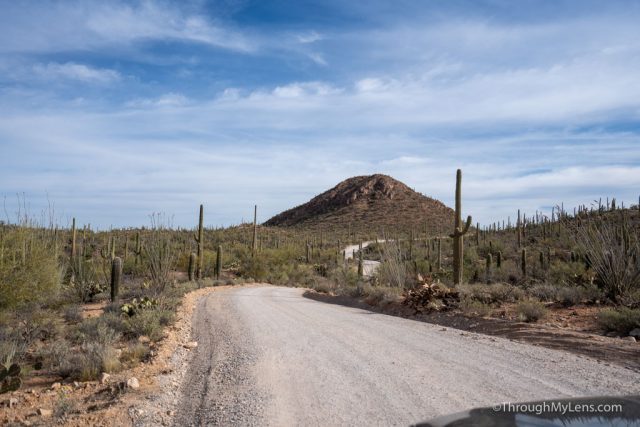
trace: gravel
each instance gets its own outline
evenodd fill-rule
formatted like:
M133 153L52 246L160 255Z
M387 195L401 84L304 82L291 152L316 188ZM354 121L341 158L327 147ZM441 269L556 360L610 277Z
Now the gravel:
M640 390L640 374L624 368L602 364L595 360L559 351L380 314L354 308L322 303L304 298L300 288L260 287L231 289L202 297L194 315L193 338L198 344L181 387L182 396L173 422L178 425L405 425L479 406L489 406L498 403L585 396L639 394Z

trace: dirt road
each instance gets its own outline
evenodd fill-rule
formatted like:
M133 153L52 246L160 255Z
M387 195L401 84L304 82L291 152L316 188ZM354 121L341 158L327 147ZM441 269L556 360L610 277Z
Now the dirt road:
M377 270L380 264L380 261L368 260L364 259L363 262L363 276L372 276ZM343 252L346 260L353 259L355 254L359 249L359 245L351 245L344 248ZM384 240L378 240L376 241L367 241L362 243L362 247L363 249L372 244L376 242L384 242Z
M201 298L194 315L193 334L199 345L194 351L182 388L181 404L174 420L175 425L406 425L449 413L497 403L577 396L636 394L640 392L640 374L567 353L518 343L504 339L466 333L433 325L310 300L301 296L304 290L278 287L234 288Z

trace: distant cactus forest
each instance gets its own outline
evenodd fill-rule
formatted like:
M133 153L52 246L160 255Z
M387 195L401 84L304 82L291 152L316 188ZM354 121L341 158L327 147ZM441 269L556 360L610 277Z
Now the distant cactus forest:
M386 177L351 182L348 195L340 190L325 196L342 205L324 209L320 200L311 204L314 210L286 212L261 225L256 222L259 206L254 206L254 222L226 228L206 228L207 205L194 206L194 229L175 229L165 215L153 215L147 228L94 231L90 218L74 218L69 227L35 221L23 212L15 221L0 224L0 380L2 393L19 389L28 378L42 372L64 379L83 381L98 379L102 373L116 372L153 359L155 344L164 338L164 328L172 324L183 295L197 288L258 282L309 288L319 293L357 299L373 306L405 305L419 312L446 311L469 317L498 317L516 322L540 322L556 313L583 308L591 314L590 328L598 333L625 336L640 327L640 205L625 206L607 197L568 209L561 203L548 215L514 209L514 216L489 224L479 224L463 209L464 191L463 175L459 169L450 189L455 193L454 211L431 199L432 212L424 200L408 194L405 185ZM368 202L367 220L360 224L352 210L358 209L359 197ZM384 221L375 224L375 203L385 204ZM408 200L405 205L396 205L398 223L387 207ZM376 268L367 275L366 262L376 262ZM400 188L404 195L386 197ZM344 253L350 245L356 246L355 253ZM97 315L86 315L95 308Z

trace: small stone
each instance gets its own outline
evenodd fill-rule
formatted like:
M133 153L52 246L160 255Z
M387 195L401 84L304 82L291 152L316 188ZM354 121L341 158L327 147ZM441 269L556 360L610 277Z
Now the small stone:
M143 343L148 343L150 342L150 338L146 336L142 336L138 337L138 342Z
M39 408L38 411L38 415L42 416L43 417L49 417L53 415L53 411L51 409Z
M54 383L53 383L51 387L51 390L57 390L61 388L61 384L58 382Z
M134 377L132 377L128 379L126 383L127 387L135 390L139 388L140 386L138 379Z
M623 340L632 342L636 342L636 338L633 336L626 336L628 337L624 337Z
M101 384L105 384L109 382L111 375L107 373L102 373L100 381Z
M13 408L17 406L18 402L17 398L9 398L7 402L6 401L8 408Z
M609 332L605 335L608 337L616 337L618 334L615 332Z
M631 330L629 334L629 336L634 337L637 339L640 339L640 328L636 328L632 330Z
M74 380L73 385L75 388L79 388L81 386L79 382L75 381Z
M185 344L184 345L185 348L190 349L196 348L198 345L199 344L195 341L190 341L192 342L188 342Z
M165 413L169 416L174 416L175 412L176 411L170 410L169 410Z

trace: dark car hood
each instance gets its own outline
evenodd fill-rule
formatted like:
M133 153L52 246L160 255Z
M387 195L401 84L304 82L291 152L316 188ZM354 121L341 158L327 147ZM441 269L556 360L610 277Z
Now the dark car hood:
M506 404L500 404L493 407L472 409L467 411L441 417L415 425L425 427L487 427L491 426L504 427L511 426L542 427L561 426L565 427L584 426L596 427L603 426L640 426L640 396L626 396L622 397L599 397L551 400L533 402Z

